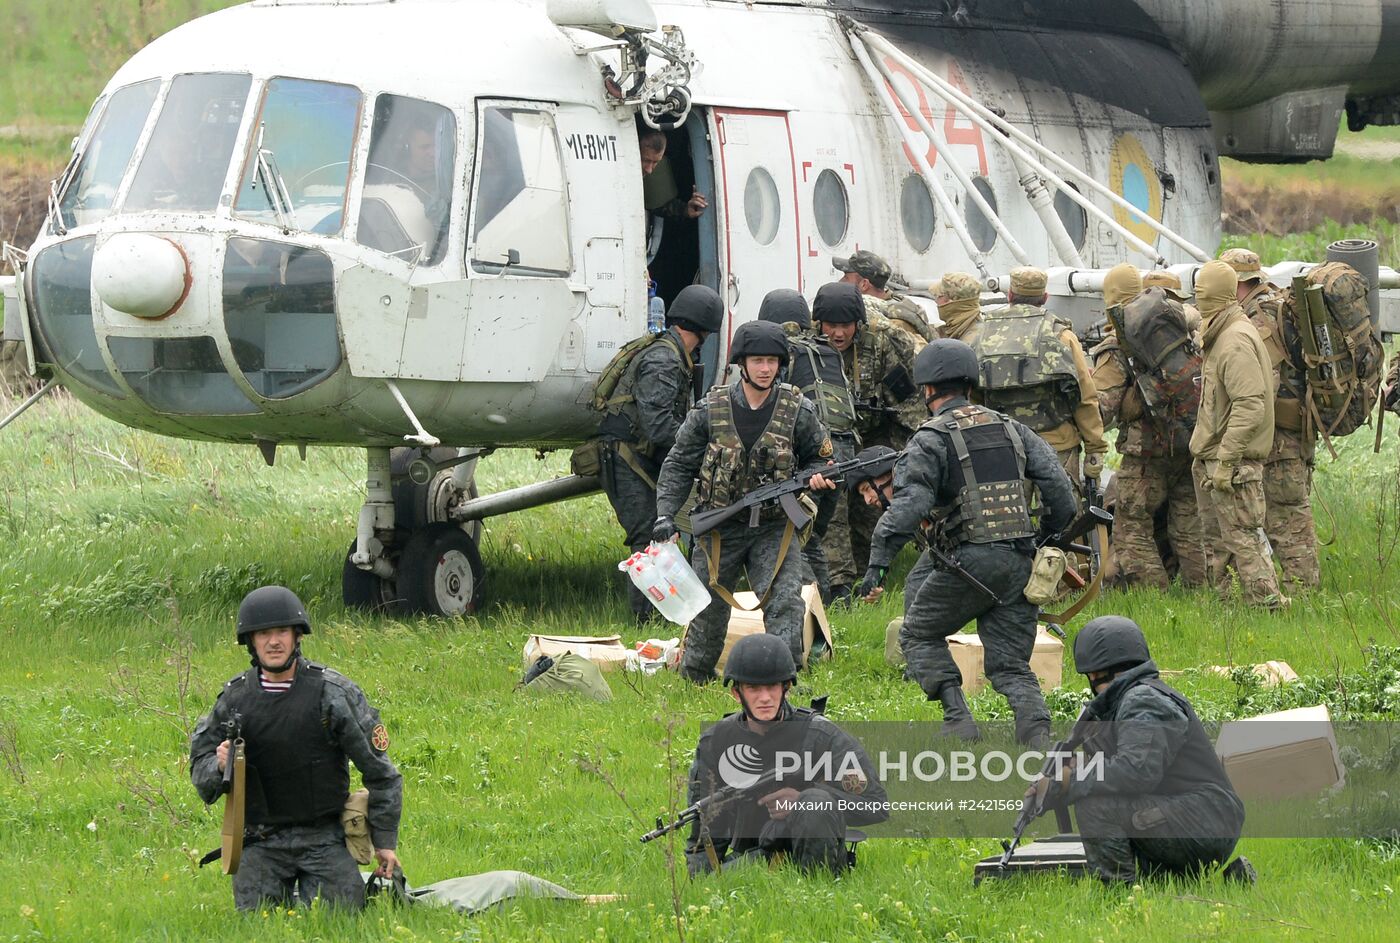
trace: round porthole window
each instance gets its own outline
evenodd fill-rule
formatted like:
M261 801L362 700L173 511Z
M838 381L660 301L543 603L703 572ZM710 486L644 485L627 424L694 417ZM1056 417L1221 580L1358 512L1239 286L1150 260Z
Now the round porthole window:
M1061 189L1055 195L1053 204L1056 213L1066 230L1076 250L1083 250L1087 236L1087 212ZM1078 188L1072 184L1068 185L1078 192Z
M771 244L776 236L780 219L780 205L778 189L772 176L763 167L755 167L749 173L745 186L744 209L747 226L753 238L761 245Z
M819 236L827 246L834 247L840 244L845 237L849 223L849 209L845 185L838 174L831 170L824 170L817 178L814 189L814 216Z
M935 227L936 216L934 203L926 183L919 174L909 174L901 186L900 204L901 220L904 234L908 242L916 251L923 252L927 251L932 241Z
M997 242L998 234L992 223L972 199L968 198L965 205L965 220L970 236L978 250L985 253L991 251ZM973 179L974 188L980 193L994 213L997 211L997 202L995 194L989 182L984 177L977 177Z

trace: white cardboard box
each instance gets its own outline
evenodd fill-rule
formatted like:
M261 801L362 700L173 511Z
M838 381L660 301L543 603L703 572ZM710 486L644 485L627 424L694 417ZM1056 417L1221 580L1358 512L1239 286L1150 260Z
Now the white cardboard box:
M541 655L555 656L566 651L570 651L597 664L604 671L614 670L623 667L631 650L624 646L619 635L601 636L563 636L536 634L530 636L525 645L523 653L524 668L528 669Z
M806 605L803 627L803 667L805 667L814 641L819 633L826 643L826 651L821 657L830 657L834 647L831 629L817 586L813 584L805 584L802 590L802 597ZM717 670L722 673L731 649L740 637L765 632L762 612L732 609L724 646L717 665ZM743 591L734 594L736 600L745 606L754 606L759 600L753 592Z
M976 692L987 684L985 673L985 654L981 639L977 635L959 633L948 637L949 650L963 677L963 690L969 694ZM1048 690L1059 686L1062 680L1063 658L1063 643L1039 626L1030 665L1040 682L1042 689ZM887 627L885 652L887 662L896 666L903 665L905 661L897 638L904 619L894 619Z
M1314 796L1344 781L1345 776L1326 704L1228 722L1222 725L1215 747L1235 788L1242 798L1277 798Z

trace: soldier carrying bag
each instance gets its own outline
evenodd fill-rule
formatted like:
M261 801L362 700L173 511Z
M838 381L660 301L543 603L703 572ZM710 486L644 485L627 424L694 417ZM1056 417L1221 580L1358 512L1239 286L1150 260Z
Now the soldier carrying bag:
M1296 277L1282 310L1285 341L1291 358L1301 357L1301 363L1293 364L1306 375L1305 403L1302 412L1302 429L1307 435L1316 430L1333 453L1330 437L1346 436L1368 423L1378 397L1385 356L1371 318L1367 297L1370 289L1365 277L1343 262L1330 262L1312 269L1305 278Z
M1147 289L1126 305L1110 307L1106 312L1128 361L1134 384L1143 401L1146 412L1165 434L1172 454L1185 454L1194 428L1200 400L1199 378L1201 374L1202 354L1187 324L1184 308L1166 295L1163 289L1155 287Z

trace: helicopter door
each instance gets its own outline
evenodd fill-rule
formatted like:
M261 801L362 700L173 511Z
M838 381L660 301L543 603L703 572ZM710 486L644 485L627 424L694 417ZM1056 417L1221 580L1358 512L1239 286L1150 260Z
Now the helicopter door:
M724 263L727 274L725 294L730 317L729 334L737 324L755 319L763 295L776 288L800 289L798 232L793 155L786 112L715 108L711 111L714 127L713 138L719 142L718 164L722 196Z

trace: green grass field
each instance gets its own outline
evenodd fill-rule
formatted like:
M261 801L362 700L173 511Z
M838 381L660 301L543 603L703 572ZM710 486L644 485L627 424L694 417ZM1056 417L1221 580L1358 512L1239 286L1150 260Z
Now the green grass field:
M722 689L696 690L670 674L642 680L611 676L616 700L607 705L527 698L514 692L526 634L538 630L575 634L619 632L635 641L614 564L621 536L599 496L489 521L484 546L490 603L479 619L402 621L346 612L339 603L339 556L350 541L359 500L360 454L349 450L313 449L304 464L287 455L268 469L254 450L160 439L110 424L68 399L50 398L5 432L0 529L14 550L0 561L0 851L11 877L0 886L0 940L378 939L659 939L676 934L666 850L635 839L670 803L699 727L729 709ZM220 808L205 809L186 780L187 730L247 657L233 641L232 614L244 591L264 581L285 582L305 598L316 622L307 651L355 678L383 712L407 789L400 854L414 883L494 869L524 869L584 893L624 893L625 901L597 906L534 900L470 920L451 913L375 905L358 918L320 912L234 917L227 879L192 862L217 841ZM839 881L757 868L678 886L687 940L770 940L1309 939L1392 940L1400 918L1396 847L1339 840L1247 840L1242 847L1264 876L1253 890L1218 882L1150 884L1128 895L1048 878L972 889L972 863L997 849L993 840L871 840L856 871ZM1327 700L1342 715L1393 718L1398 692L1363 676L1366 644L1400 645L1396 541L1400 440L1371 455L1369 431L1344 441L1342 460L1319 468L1325 587L1275 618L1191 592L1139 592L1100 599L1091 611L1128 613L1146 625L1157 657L1210 719ZM883 663L883 629L900 605L897 593L877 607L834 615L838 656L804 677L801 694L830 693L835 720L934 719L920 692ZM1283 658L1306 677L1302 686L1275 694L1191 670ZM509 451L483 461L480 476L489 491L562 471L564 459ZM1004 702L989 692L973 699L979 716L1004 716ZM1063 718L1077 697L1051 698ZM591 767L599 767L626 797L621 800ZM1066 665L1069 689L1083 689Z

